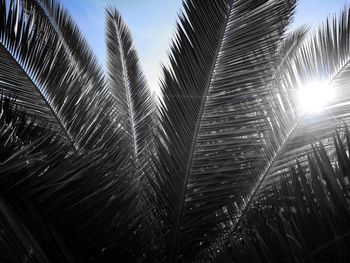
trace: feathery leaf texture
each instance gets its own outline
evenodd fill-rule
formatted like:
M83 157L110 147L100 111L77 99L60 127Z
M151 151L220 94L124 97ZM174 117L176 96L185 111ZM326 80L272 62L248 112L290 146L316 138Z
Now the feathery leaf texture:
M269 250L268 235L280 242L281 255L308 261L324 255L324 248L336 245L340 256L343 243L349 237L340 235L342 230L347 231L348 207L347 179L350 169L344 140L350 138L349 131L340 134L332 132L350 122L350 94L348 89L350 57L350 9L345 9L339 16L324 23L319 30L307 37L308 27L301 27L289 34L284 34L295 10L296 0L185 0L183 4L184 13L179 18L177 33L170 51L170 66L163 69L162 98L155 114L150 91L140 67L129 30L118 11L112 7L106 8L106 73L102 71L95 57L71 16L56 0L0 0L0 186L0 251L0 261L4 260L2 252L9 254L19 251L14 257L17 261L56 262L122 261L127 262L187 262L198 259L207 252L215 257L218 251L233 249L244 263L247 258L239 252L241 243L251 255L264 261L280 261ZM302 86L317 79L331 85L337 97L318 114L303 113L296 95ZM241 231L242 224L255 225L250 221L262 206L271 218L259 221L261 230ZM321 244L302 235L310 226L310 218L319 222ZM284 196L291 197L281 201L277 209L290 209L282 216L271 212L271 207ZM338 162L331 162L326 155L338 157ZM263 224L272 220L274 224L264 228ZM230 241L239 235L240 244ZM320 141L319 147L310 143ZM331 218L332 212L340 216ZM304 252L307 257L297 257ZM17 100L10 100L14 93Z
M283 140L284 147L280 147L280 150L276 152L274 162L266 176L266 180L261 184L261 190L265 189L275 183L274 178L282 170L288 168L289 163L299 158L304 161L306 156L312 149L309 144L314 140L322 140L326 148L332 140L334 130L342 126L350 120L348 101L350 97L347 85L349 79L350 45L349 41L350 29L349 23L350 19L350 9L344 9L338 19L327 20L325 24L318 29L312 36L308 38L294 54L293 58L288 60L288 64L284 66L279 79L275 82L278 86L280 90L289 91L291 100L296 100L296 91L308 82L317 81L323 82L331 86L334 91L335 98L324 107L323 111L317 114L307 113L301 112L300 106L296 103L289 108L289 112L293 112L295 118L288 127L287 125L286 133L290 135ZM286 94L280 96L287 97Z
M225 245L212 248L206 255L202 255L203 262L226 262L223 258L241 262L346 262L349 256L350 230L349 181L349 169L350 161L348 155L348 151L343 138L348 132L347 127L335 133L331 144L335 152L328 154L322 143L313 144L313 149L304 165L299 162L290 166L288 170L280 174L280 187L266 190L260 200L252 205L240 227Z
M269 108L268 101L263 100L267 92L264 87L271 79L270 68L277 50L277 45L283 34L295 6L295 1L209 1L205 6L199 1L185 1L184 8L186 13L181 17L177 35L172 48L170 57L171 69L164 69L164 81L162 89L164 103L160 109L162 127L159 132L166 145L158 141L159 159L157 181L155 187L162 217L164 221L165 237L171 257L175 261L196 252L215 236L219 223L227 220L226 215L220 208L234 200L238 201L242 195L248 193L257 173L256 167L262 160L262 154L265 146L263 134L267 128L267 116L263 114Z
M344 9L338 19L327 20L313 35L303 42L300 48L296 49L291 57L276 77L273 90L274 104L272 117L278 126L270 130L270 135L274 139L269 146L269 157L259 175L259 179L251 188L251 192L235 215L237 222L228 236L235 231L239 224L249 210L252 203L259 200L259 196L264 196L264 192L275 186L280 179L280 175L285 170L298 158L302 164L307 161L307 155L313 150L309 143L321 139L327 149L332 148L333 131L338 128L343 127L345 123L349 123L349 93L347 86L350 56L349 49L349 17L350 9ZM320 113L314 114L307 112L303 112L297 100L297 92L302 86L314 81L324 82L334 88L335 98Z
M80 31L78 27L65 8L64 8L55 0L20 0L24 3L23 5L27 12L32 12L34 10L43 17L46 21L50 30L52 30L60 41L69 61L69 65L75 70L76 74L83 78L87 89L97 89L101 92L105 89L102 71L97 62L97 60Z
M139 65L138 61L137 54L132 44L132 40L131 35L120 15L116 9L110 7L106 9L106 43L107 70L108 86L110 93L115 100L115 105L120 123L128 137L130 152L134 159L139 159L142 163L142 156L147 150L151 142L152 120L153 108L151 98L151 92L147 84Z
M0 79L2 87L11 93L16 92L19 102L28 109L28 115L50 123L55 130L62 132L77 150L91 150L108 144L108 140L113 141L113 131L118 127L115 119L111 118L113 111L113 103L105 93L101 75L98 70L92 57L88 57L89 51L82 41L78 41L81 37L75 28L67 14L53 1L51 6L40 9L28 2L24 1L20 4L10 0L10 6L6 8L7 0L1 0L0 7L2 19L0 37L1 57L3 68L1 66ZM58 25L54 23L54 18L45 13L49 8L60 19ZM80 52L77 56L71 50L73 43L78 45ZM59 28L68 29L62 33ZM40 3L44 6L44 2L40 1L33 2ZM14 71L18 74L10 74Z

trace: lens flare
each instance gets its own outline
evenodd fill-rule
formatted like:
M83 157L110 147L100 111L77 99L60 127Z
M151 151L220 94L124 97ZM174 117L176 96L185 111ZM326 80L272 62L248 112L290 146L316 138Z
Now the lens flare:
M334 89L330 86L324 83L320 82L311 82L306 85L300 88L298 94L298 99L303 111L305 112L309 112L316 113L322 111L322 110L334 97Z

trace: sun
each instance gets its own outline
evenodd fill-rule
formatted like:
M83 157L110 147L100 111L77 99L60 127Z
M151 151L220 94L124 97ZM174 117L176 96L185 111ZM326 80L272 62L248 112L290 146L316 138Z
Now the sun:
M314 81L307 84L301 87L298 92L298 96L299 102L304 113L305 112L309 112L316 113L321 111L334 97L334 90L331 86L326 84L326 83Z

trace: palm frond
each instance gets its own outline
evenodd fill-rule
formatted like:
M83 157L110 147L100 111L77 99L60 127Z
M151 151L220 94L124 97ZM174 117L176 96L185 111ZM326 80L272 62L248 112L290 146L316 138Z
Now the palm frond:
M297 157L303 162L307 160L306 156L311 151L310 142L321 139L327 149L332 141L334 130L342 126L349 121L349 92L347 88L347 83L349 79L349 64L350 60L349 43L349 9L344 9L338 18L335 17L331 20L327 20L295 53L283 70L279 78L275 83L275 92L280 98L284 97L289 101L291 106L287 111L289 115L282 113L281 117L288 120L288 124L282 129L283 136L280 138L280 142L273 152L272 157L257 183L251 193L250 198L245 206L248 209L249 205L260 192L267 189L276 183L275 180L280 172L287 168ZM313 81L323 82L332 87L336 97L317 115L302 111L300 105L297 100L297 91L304 85Z
M28 13L36 12L37 14L42 16L47 22L48 26L55 34L61 43L64 50L70 66L76 71L76 74L82 77L86 86L86 89L90 91L92 89L96 92L102 92L106 89L104 83L102 71L95 57L85 39L81 33L77 25L68 12L57 0L21 0L23 4L22 5Z
M279 81L284 70L300 48L307 36L308 32L308 26L300 26L300 27L291 32L289 32L281 42L278 48L276 57L271 71L272 77L272 82L267 83L271 98L270 112L268 112L269 116L274 116L277 120L277 121L269 123L272 135L275 136L273 143L278 143L281 139L277 136L281 136L282 131L281 130L281 125L288 125L288 121L295 119L295 114L294 110L297 105L294 99L294 93L291 93L285 89L280 89L279 92L276 92L275 86L279 87ZM230 219L227 224L224 225L222 235L212 242L208 249L211 250L222 249L225 245L225 240L234 234L240 224L240 220L244 219L244 213L249 211L250 204L243 202L242 206L246 209L241 210L241 207L238 206L239 203L234 202L225 206L225 208L230 215ZM283 116L278 112L283 112ZM253 198L250 202L254 202Z
M58 45L55 49L41 48L37 48L46 44L51 44L53 40L49 38L42 37L40 32L45 27L40 28L42 24L39 18L32 17L32 21L24 13L20 6L15 3L15 1L10 1L10 7L5 6L8 1L3 0L0 4L1 15L3 20L1 28L1 65L0 69L1 83L2 88L11 93L16 92L19 103L28 108L28 115L35 116L42 120L52 124L55 129L65 131L68 138L72 139L63 127L63 122L51 106L49 99L44 96L44 90L38 92L39 87L32 82L36 77L35 72L35 65L44 64L42 59L51 57L51 62L58 55L59 49ZM29 60L33 66L31 69L28 64ZM19 50L18 46L22 46L22 50ZM24 57L19 57L21 55Z
M185 13L180 19L177 36L172 47L170 58L171 68L164 70L164 79L162 87L163 101L160 108L161 126L159 132L162 136L157 142L159 161L155 164L159 173L154 184L160 214L165 232L166 247L169 257L174 261L193 256L215 236L219 228L218 223L226 220L226 212L219 209L233 200L238 200L248 192L257 175L255 167L261 162L261 153L264 149L263 134L267 128L266 115L262 114L268 107L265 97L269 91L263 85L271 80L271 66L274 60L277 47L276 43L280 40L289 21L295 5L295 1L210 1L204 5L199 1L186 1L184 5Z
M344 137L344 130L336 132L331 144L336 153L327 155L325 147L320 142L319 146L314 145L312 152L303 166L297 161L295 165L290 166L288 170L280 174L280 184L268 191L264 191L264 195L260 197L259 201L253 204L247 213L242 224L224 245L214 248L202 257L202 262L230 262L244 258L244 262L346 262L349 256L350 228L349 189L349 170L341 168L349 166L350 162L343 137ZM224 257L230 259L225 261Z
M307 37L309 32L309 27L306 25L302 25L287 34L283 40L281 42L280 46L278 47L278 51L276 60L274 64L273 71L273 77L274 81L278 80L280 76L281 73L286 66L288 66L288 62L293 58L295 54L302 44Z
M61 31L58 31L57 26L52 26L54 18L50 17L40 9L32 8L27 10L23 7L31 6L25 2L21 6L15 1L1 0L0 7L2 15L1 34L0 32L1 60L2 65L0 75L2 88L11 93L16 92L19 103L27 109L28 115L51 124L56 131L62 132L75 148L83 151L101 147L108 144L108 140L113 141L113 131L117 129L117 123L114 118L110 118L113 114L113 101L109 100L103 89L102 76L94 66L94 60L88 49L82 44L78 46L83 49L79 54L86 59L81 61L77 65L84 65L80 70L72 61L72 52L67 52L68 46L66 38L70 38L70 46L75 39L79 44L80 35L74 29L65 13L60 14L59 7L54 13L69 25L60 25ZM72 35L61 33L65 27ZM9 8L5 5L10 2Z
M152 105L151 92L147 84L138 62L137 54L133 46L131 35L128 29L117 10L110 7L106 9L106 20L107 66L108 88L115 101L117 113L120 117L119 121L125 132L127 134L130 154L136 162L137 159L141 164L145 162L142 156L146 151L150 151L152 124L152 114L154 106Z

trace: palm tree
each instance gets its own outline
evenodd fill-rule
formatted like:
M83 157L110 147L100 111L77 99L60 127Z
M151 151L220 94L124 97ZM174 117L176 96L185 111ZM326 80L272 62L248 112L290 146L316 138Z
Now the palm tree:
M0 0L0 84L2 89L0 123L0 141L2 145L0 165L0 226L2 230L0 260L11 262L22 262L28 260L35 262L178 262L232 260L229 247L236 247L234 255L259 254L264 249L268 261L271 246L266 245L266 222L254 226L251 222L261 209L275 221L276 239L287 229L279 227L284 221L269 209L272 202L278 203L277 207L292 210L296 203L284 205L281 191L297 199L299 191L307 198L307 183L310 177L321 187L323 180L328 180L332 190L318 192L317 200L333 200L338 206L335 214L347 216L349 212L347 191L348 161L343 134L333 139L335 129L345 127L349 117L348 66L350 60L349 29L349 11L344 9L339 18L326 23L315 33L309 34L305 26L287 34L296 5L296 0L228 0L210 1L184 0L184 12L179 19L176 36L170 51L170 66L163 69L161 103L155 112L150 90L143 76L129 32L119 13L112 6L106 9L107 71L103 72L75 23L66 10L54 0ZM309 81L328 82L337 95L318 115L311 114L300 107L296 93ZM293 244L282 257L298 257ZM321 249L330 239L321 239L312 249ZM249 236L244 230L258 227L262 229ZM323 144L317 151L311 145L316 139ZM296 190L291 194L285 190L291 181ZM343 171L341 175L329 171L338 165ZM314 169L327 170L322 176L315 176ZM304 212L317 206L309 203L302 207ZM327 219L326 212L316 218L321 222ZM300 190L294 178L305 183ZM342 220L343 228L348 231L346 220ZM299 227L288 236L297 236ZM296 218L288 214L289 224ZM311 251L305 261L313 259ZM346 241L339 237L335 243ZM326 160L330 165L321 168ZM337 194L326 195L334 190Z

